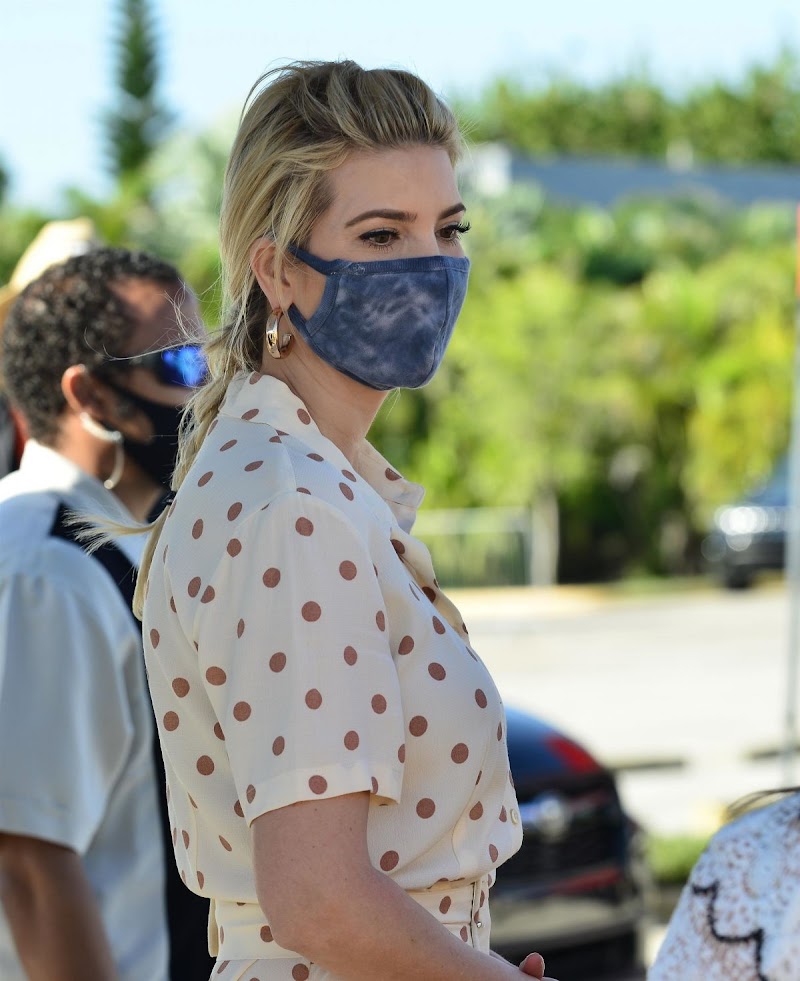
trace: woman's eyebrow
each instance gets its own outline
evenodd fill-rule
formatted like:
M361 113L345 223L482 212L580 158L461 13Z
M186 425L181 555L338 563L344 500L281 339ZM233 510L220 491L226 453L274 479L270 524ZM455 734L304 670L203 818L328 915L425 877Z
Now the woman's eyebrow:
M374 218L383 218L389 220L409 223L416 220L417 215L407 211L401 211L389 209L372 209L362 213L346 222L345 227L349 227L366 220ZM449 208L445 209L439 216L440 221L454 214L462 212L466 210L465 205L459 201L458 203Z

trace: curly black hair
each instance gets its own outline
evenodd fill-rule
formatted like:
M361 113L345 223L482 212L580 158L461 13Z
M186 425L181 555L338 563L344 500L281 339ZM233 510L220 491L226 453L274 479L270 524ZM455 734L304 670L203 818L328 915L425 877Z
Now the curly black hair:
M49 268L22 291L10 309L3 332L1 365L5 390L26 418L31 436L44 443L53 443L58 431L58 421L66 405L60 386L63 374L71 365L84 364L91 371L100 369L110 357L128 355L127 342L136 325L133 310L111 287L116 283L131 279L142 279L171 286L181 283L181 276L173 266L147 253L103 246Z

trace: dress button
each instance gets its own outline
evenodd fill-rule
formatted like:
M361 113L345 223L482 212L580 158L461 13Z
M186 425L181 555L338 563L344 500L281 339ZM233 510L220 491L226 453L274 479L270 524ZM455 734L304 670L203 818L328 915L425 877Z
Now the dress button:
M476 926L479 928L483 928L483 924L481 920L477 920L476 922Z
M518 824L520 819L518 810L516 808L512 808L510 812L511 819L513 824Z

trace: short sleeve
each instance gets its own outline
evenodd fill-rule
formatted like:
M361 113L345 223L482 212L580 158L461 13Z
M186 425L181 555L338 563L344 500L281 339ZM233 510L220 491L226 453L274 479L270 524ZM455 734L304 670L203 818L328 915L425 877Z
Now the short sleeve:
M102 820L110 793L124 765L134 734L120 665L126 652L121 647L133 643L133 630L127 638L111 635L99 622L88 603L68 583L46 576L15 574L0 581L0 744L3 750L0 771L0 827L4 832L45 839L85 853Z
M389 647L386 609L366 543L342 513L314 496L292 492L273 501L267 508L246 520L228 546L213 580L214 601L200 605L196 638L206 689L222 730L236 786L248 823L264 812L304 800L368 791L390 801L399 801L402 783L404 726L398 675Z

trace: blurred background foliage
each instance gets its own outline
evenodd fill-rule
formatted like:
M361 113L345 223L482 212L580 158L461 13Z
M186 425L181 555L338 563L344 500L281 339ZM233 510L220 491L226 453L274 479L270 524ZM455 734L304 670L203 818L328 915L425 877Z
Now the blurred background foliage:
M567 581L692 572L699 568L699 543L714 510L766 476L788 443L793 354L794 215L790 206L735 207L715 197L627 199L611 209L559 205L528 184L488 200L467 190L472 230L464 242L473 261L469 295L443 369L427 389L390 396L371 436L395 465L428 487L427 507L522 506L557 516L560 579ZM675 161L800 163L800 62L792 51L782 51L771 64L753 67L736 83L712 81L679 94L668 92L644 72L588 87L565 74L532 86L500 78L476 99L454 101L473 141L497 140L529 154L621 155ZM45 220L88 214L106 242L150 249L177 263L199 295L210 327L221 319L215 230L223 170L236 117L202 134L183 133L158 96L158 38L144 0L123 0L115 40L119 90L104 119L104 151L116 182L114 194L101 201L79 188L69 189L57 214L16 207L8 196L13 177L0 166L0 282L7 282L21 253Z

